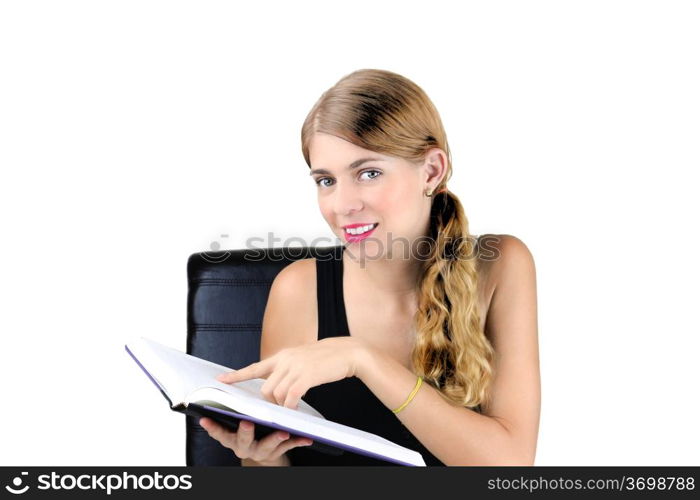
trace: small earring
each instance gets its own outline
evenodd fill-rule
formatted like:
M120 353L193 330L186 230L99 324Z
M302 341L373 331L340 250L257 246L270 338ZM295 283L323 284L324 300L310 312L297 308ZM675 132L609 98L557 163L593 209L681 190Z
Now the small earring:
M430 197L432 197L432 192L428 192L428 190L424 190L424 192L425 196Z

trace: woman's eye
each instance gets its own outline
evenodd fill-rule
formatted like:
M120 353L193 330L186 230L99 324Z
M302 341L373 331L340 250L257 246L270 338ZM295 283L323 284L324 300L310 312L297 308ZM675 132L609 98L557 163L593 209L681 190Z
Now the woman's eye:
M320 186L327 186L326 184L322 184L322 183L324 180L328 180L330 179L323 177L325 178L318 178L320 179L316 180L316 184Z
M379 174L379 175L372 177L369 178L372 179L373 179L381 175L381 172L380 172L376 170L369 170L362 172L362 174L360 175L367 173L375 173Z
M323 178L320 178L315 181L317 185L325 187L329 187L329 184L323 184L323 182L327 180L331 180L332 179L325 177L321 177ZM369 180L374 179L380 175L381 175L381 172L377 170L367 170L362 172L361 172L360 176L361 175L368 173L374 173L379 174L368 178L371 179Z

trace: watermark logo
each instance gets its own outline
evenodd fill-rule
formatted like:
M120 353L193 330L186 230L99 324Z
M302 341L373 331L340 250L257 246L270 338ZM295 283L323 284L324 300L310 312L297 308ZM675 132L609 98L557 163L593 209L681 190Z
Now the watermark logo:
M225 250L223 253L218 253L214 254L207 252L202 252L201 255L204 260L210 263L216 264L225 261L232 254ZM218 241L212 241L210 244L210 250L213 252L219 252L221 246ZM230 236L227 234L221 234L220 237L223 238L227 238Z
M23 479L21 476L27 476L29 472L21 472L21 475L13 478L12 482L12 486L6 485L5 487L7 491L13 494L19 495L25 493L29 488L28 484L22 487Z
M327 246L337 246L342 245L348 258L357 262L364 268L367 262L373 260L394 259L428 261L437 251L444 260L470 260L478 258L484 261L495 261L501 256L498 247L500 237L496 236L480 236L453 237L441 235L439 240L426 236L410 239L402 236L396 237L389 231L384 238L370 236L360 241L351 243L342 241L338 238L319 237L309 241L301 237L281 238L269 231L266 238L256 236L245 239L245 251L243 258L249 261L274 260L284 260L290 257L300 256L305 253L306 249ZM210 243L210 250L199 253L204 261L216 264L226 261L233 253L227 250L220 250L221 246L220 242L215 240ZM267 253L266 249L283 248L287 255ZM220 238L228 238L229 234L221 234Z
M39 474L36 478L36 484L31 485L32 491L58 491L62 490L87 491L103 492L109 495L118 490L134 491L139 490L160 490L164 491L181 490L189 490L193 487L191 475L163 474L159 472L143 474L131 474L127 472L107 474L61 474L54 471L49 474ZM15 495L25 494L30 488L28 473L24 471L11 480L11 484L5 486L6 490Z

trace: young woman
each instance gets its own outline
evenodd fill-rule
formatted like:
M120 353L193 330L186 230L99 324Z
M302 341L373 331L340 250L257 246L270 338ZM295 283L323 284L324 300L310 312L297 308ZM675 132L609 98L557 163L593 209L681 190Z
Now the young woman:
M317 188L320 211L335 234L345 243L334 259L302 259L285 267L273 281L263 322L261 361L219 377L227 384L253 378L266 378L261 392L268 400L294 409L302 397L328 419L363 429L420 452L428 465L530 465L534 463L540 415L540 393L535 268L532 255L521 239L508 235L482 235L478 240L469 234L467 219L458 197L445 187L452 174L451 154L438 111L421 88L403 76L384 70L364 69L349 74L324 93L311 110L302 127L302 150ZM242 459L242 465L393 465L386 462L348 452L336 457L305 448L311 440L277 431L258 441L253 439L254 423L242 422L237 432L231 432L204 417L200 422L207 432Z

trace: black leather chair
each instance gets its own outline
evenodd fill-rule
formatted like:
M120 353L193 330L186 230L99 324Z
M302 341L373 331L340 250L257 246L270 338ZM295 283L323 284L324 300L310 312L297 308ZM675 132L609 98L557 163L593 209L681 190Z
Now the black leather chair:
M188 286L187 315L187 353L237 370L259 360L262 320L272 282L279 271L294 261L307 258L331 258L341 247L290 247L259 249L229 250L191 254L187 264ZM186 465L240 466L240 459L229 449L210 437L193 417L186 416Z

